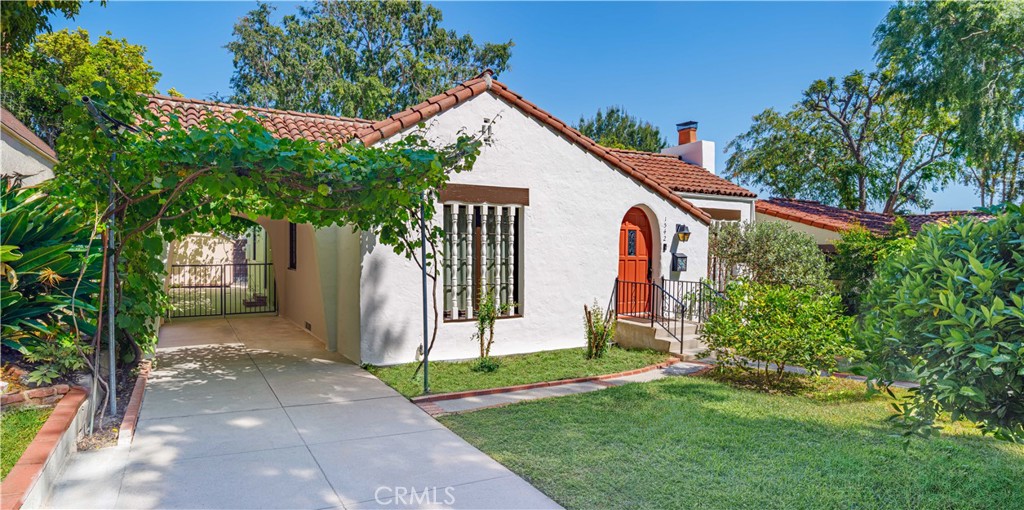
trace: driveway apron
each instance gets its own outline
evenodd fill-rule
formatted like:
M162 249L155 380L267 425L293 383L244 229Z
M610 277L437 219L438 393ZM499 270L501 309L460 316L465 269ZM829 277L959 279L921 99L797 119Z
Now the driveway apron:
M156 364L149 381L134 441L125 457L123 475L115 499L106 493L103 500L119 508L557 508L557 504L512 472L460 438L375 377L336 354L324 351L319 340L277 316L176 322L162 327ZM68 499L59 482L50 506L90 507L81 495Z

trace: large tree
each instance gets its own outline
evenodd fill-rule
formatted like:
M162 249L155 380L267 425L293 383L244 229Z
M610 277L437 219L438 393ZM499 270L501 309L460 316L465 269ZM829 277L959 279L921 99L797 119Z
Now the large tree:
M876 207L888 215L908 206L925 208L931 205L924 192L945 184L956 174L948 142L949 124L940 114L927 115L924 111L907 106L906 98L892 89L889 73L856 71L841 79L831 78L815 81L803 94L803 99L784 114L770 108L756 116L750 129L732 141L726 149L733 151L727 163L727 174L743 182L764 187L773 195L813 199L850 209L863 210Z
M380 119L443 91L490 68L498 74L507 69L513 42L476 44L472 36L441 28L442 12L435 7L418 2L337 2L321 1L310 7L300 6L296 15L284 16L280 23L272 21L273 5L261 3L235 24L233 41L226 46L234 54L233 101L245 104L372 119Z
M582 133L606 147L636 150L650 152L659 152L666 147L666 143L658 128L649 123L629 114L621 106L612 106L597 112L594 116L589 118L581 117L576 127Z
M160 76L145 57L145 48L108 35L100 37L92 44L88 31L80 28L72 32L68 30L38 35L30 47L5 58L3 69L4 84L1 95L3 106L28 125L52 147L64 127L62 110L69 105L68 99L90 94L95 81L104 81L119 90L130 93L152 93Z
M22 50L32 41L34 36L40 32L49 32L51 28L49 20L52 15L60 15L67 19L72 19L79 13L82 2L73 0L33 0L31 1L17 1L5 2L0 10L0 42L0 51L4 57Z
M1021 181L1024 177L1024 3L1020 0L998 0L982 2L938 1L934 2L902 2L892 8L876 30L877 56L880 65L896 70L894 84L914 106L933 112L949 112L956 120L954 143L959 153L965 156L969 169L963 177L977 186L983 205L1016 200L1022 193Z

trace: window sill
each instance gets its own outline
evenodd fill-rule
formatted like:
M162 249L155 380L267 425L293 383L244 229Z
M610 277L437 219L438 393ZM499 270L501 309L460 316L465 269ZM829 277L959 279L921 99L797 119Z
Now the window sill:
M476 318L460 318L458 319L443 319L442 322L445 323L459 323L476 322ZM513 315L498 317L497 320L516 319L524 318L522 314Z

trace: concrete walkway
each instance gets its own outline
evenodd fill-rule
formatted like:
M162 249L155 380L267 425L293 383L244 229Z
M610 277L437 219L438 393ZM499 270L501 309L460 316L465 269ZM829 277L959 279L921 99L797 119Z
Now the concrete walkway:
M511 392L434 401L421 404L423 408L434 415L446 413L462 412L532 400L596 391L633 382L647 382L673 376L691 375L708 367L705 363L679 362L662 369L653 370L633 375L602 380L582 382L520 390Z
M155 368L148 385L133 445L77 454L61 478L49 503L50 508L431 508L558 508L557 504L516 475L463 440L372 375L335 354L325 352L318 341L290 323L275 317L181 321L163 327Z

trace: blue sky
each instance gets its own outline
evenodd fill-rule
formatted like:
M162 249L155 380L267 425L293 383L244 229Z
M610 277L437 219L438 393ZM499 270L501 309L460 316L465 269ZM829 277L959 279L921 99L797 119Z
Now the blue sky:
M515 41L510 69L499 79L551 113L571 123L608 105L618 105L659 127L672 142L675 123L696 119L700 137L718 143L718 168L724 167L724 145L749 127L751 117L767 107L787 108L799 99L800 92L813 80L873 66L872 32L890 6L880 2L823 3L759 3L466 2L439 2L445 26L483 41ZM77 20L54 22L54 29L84 27L94 35L106 32L147 47L147 55L163 75L158 87L163 91L172 86L189 97L205 98L214 93L229 94L233 62L224 45L231 40L232 24L256 4L248 2L110 2L103 8L97 3L85 4ZM957 185L934 196L936 209L960 209L974 207L979 201L970 189ZM296 3L279 3L279 12L293 12Z

